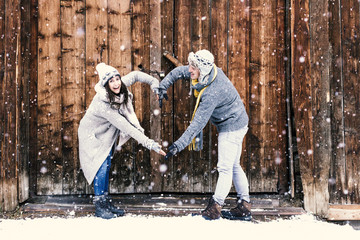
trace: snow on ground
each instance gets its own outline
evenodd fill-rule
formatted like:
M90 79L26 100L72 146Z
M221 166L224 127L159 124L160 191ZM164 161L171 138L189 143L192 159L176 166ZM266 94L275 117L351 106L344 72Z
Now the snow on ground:
M49 240L62 239L60 240L81 239L87 240L96 239L141 239L145 240L152 239L240 239L248 240L259 239L265 240L276 239L276 240L283 239L291 240L296 239L308 240L313 239L339 240L346 239L360 239L360 230L356 230L349 225L341 225L317 220L313 215L301 215L287 220L281 219L265 222L250 222L232 221L223 219L212 221L206 221L201 216L163 217L125 215L127 216L109 220L105 220L91 216L86 217L54 218L42 218L15 220L7 219L0 219L0 240L15 240L19 239L28 240L36 239L37 240L45 239Z

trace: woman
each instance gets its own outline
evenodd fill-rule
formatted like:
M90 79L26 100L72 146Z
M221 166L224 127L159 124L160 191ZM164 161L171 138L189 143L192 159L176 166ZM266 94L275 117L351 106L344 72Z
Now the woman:
M162 155L166 155L160 145L153 140L144 135L144 130L140 125L135 113L132 103L133 95L128 91L127 87L138 81L146 83L150 85L152 90L157 92L159 84L158 80L147 74L138 71L134 71L121 78L119 73L114 67L101 63L96 66L96 70L99 76L99 81L95 87L96 94L80 123L78 131L79 141L79 154L81 167L89 184L93 182L95 195L94 199L95 207L95 216L108 219L124 215L124 210L118 209L112 204L108 196L109 173L114 145L119 137L118 146L119 147L132 137L145 147Z

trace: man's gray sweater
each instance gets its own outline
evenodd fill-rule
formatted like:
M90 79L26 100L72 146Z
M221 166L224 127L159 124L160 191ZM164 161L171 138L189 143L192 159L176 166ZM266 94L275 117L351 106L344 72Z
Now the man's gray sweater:
M179 139L174 143L177 147L179 151L181 151L190 144L193 138L195 138L206 125L209 119L216 127L219 132L229 132L238 130L248 125L248 117L243 103L236 89L231 82L220 68L217 68L217 74L214 80L209 82L201 97L200 102L195 114L194 118L189 126ZM169 86L179 79L190 79L189 66L181 66L172 70L159 84L159 88L168 89ZM198 84L193 87L199 91L207 85ZM210 74L209 79L212 80L214 73L214 69Z

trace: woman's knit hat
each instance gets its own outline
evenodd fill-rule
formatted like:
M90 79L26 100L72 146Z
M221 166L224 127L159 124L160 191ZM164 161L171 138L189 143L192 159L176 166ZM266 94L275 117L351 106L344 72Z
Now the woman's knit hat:
M100 80L102 86L106 86L104 85L113 77L117 75L121 76L120 75L118 71L118 70L111 66L104 63L100 63L96 66L96 70L99 76L99 80Z
M209 78L205 76L209 75L214 65L214 57L212 53L210 51L206 50L200 50L195 53L191 52L189 53L188 60L189 64L192 65L200 70L200 75L198 81L202 84L206 84L207 82L207 78Z

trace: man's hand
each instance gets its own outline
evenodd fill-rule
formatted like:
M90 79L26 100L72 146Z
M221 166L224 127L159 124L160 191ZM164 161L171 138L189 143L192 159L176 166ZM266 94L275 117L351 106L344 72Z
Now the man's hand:
M159 102L159 106L161 109L162 105L162 102L164 98L167 100L168 100L168 97L166 89L158 87L160 88L157 89L157 93Z
M168 152L165 157L165 160L167 160L171 157L175 155L179 152L177 146L174 144L173 144L169 147Z

